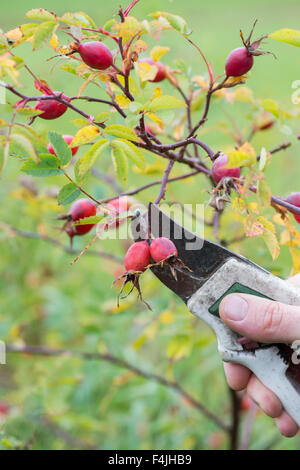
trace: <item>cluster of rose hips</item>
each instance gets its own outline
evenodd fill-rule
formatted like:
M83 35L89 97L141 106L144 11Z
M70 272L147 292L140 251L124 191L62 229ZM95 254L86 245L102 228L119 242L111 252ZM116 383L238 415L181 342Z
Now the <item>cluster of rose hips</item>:
M178 253L176 248L173 242L167 238L163 237L159 237L151 241L147 240L135 242L128 250L124 259L124 264L125 268L128 273L144 272L151 263L151 259L156 263L164 261L172 256L177 257Z
M182 262L178 257L178 253L176 247L172 241L164 237L158 237L160 238L137 241L130 246L124 258L124 264L126 272L116 280L125 279L118 297L118 301L126 284L131 281L132 287L127 295L129 295L135 287L139 297L151 311L151 306L143 300L141 290L139 284L139 278L141 274L145 272L147 268L150 268L156 265L164 266L168 264L174 276L175 274L174 268L176 265L181 266L184 266Z

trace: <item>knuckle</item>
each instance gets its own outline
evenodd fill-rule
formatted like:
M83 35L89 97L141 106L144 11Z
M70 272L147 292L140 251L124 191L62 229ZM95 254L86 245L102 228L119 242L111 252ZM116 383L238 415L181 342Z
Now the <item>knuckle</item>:
M264 311L263 318L263 329L265 334L271 336L275 333L277 333L280 328L282 324L284 312L283 311L283 306L279 303L272 301L268 302Z

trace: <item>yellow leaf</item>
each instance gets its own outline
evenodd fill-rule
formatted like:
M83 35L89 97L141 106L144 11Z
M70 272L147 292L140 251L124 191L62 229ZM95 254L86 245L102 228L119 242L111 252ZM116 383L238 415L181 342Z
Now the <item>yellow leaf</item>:
M174 138L179 141L180 140L182 140L184 133L184 125L185 124L181 123L175 127L174 132Z
M168 310L165 310L167 311L162 312L159 317L160 321L163 325L167 325L170 324L174 322L174 316L172 312Z
M276 230L274 224L263 216L261 216L257 218L257 221L261 223L264 227L265 228L270 231L274 234L276 234Z
M147 112L146 115L148 117L159 126L161 132L162 131L163 131L165 127L164 121L160 118L154 113Z
M256 237L262 235L264 231L264 226L259 222L255 220L251 216L247 216L245 220L244 221L244 225L245 233L247 237Z
M138 65L138 71L141 82L150 81L154 79L157 73L157 68L155 65L151 65L145 62L139 62Z
M236 150L234 150L228 153L228 155L229 159L227 165L224 167L229 168L233 168L252 165L256 163L256 153L253 147L249 142L246 142Z
M256 214L259 214L258 203L254 202L248 204L248 209L252 212Z
M235 100L243 102L252 103L254 102L253 93L253 91L249 88L244 86L244 87L237 88L235 91Z
M295 275L299 273L300 271L300 250L296 248L292 248L291 246L290 251L292 257L292 261L293 269L292 275Z
M204 90L208 89L209 85L208 81L202 76L196 76L191 80L194 81L200 87L206 89Z
M107 74L103 73L97 73L97 79L100 81L105 83L109 81L111 77Z
M94 139L100 132L99 128L93 125L89 125L80 129L76 134L72 142L71 147L74 147L88 143L94 140Z
M135 340L133 344L133 348L134 350L138 350L147 340L147 339L145 335L143 335L141 336Z
M159 46L154 46L150 53L151 58L156 62L160 60L163 55L167 53L170 49L171 48Z
M280 251L280 247L277 239L275 234L271 231L265 228L262 237L267 246L274 261L279 255Z
M153 91L153 95L151 99L151 101L162 96L163 92L161 88L159 87L155 88Z
M292 241L291 235L289 231L287 230L285 230L281 232L280 237L280 244L283 245L289 245L293 244Z
M97 73L91 73L88 78L84 81L82 85L81 85L77 94L77 98L78 96L79 98L85 89L89 84L97 75Z
M128 16L123 23L118 23L113 26L113 28L124 41L125 42L132 38L133 36L142 31L142 27L140 23L139 23L137 19L131 16Z
M5 35L7 38L17 42L23 39L23 35L20 28L19 27L5 33Z
M54 33L52 36L52 37L50 41L50 45L55 49L58 47L59 43L57 35Z
M128 98L123 95L117 95L115 99L116 99L117 104L119 105L121 109L125 109L128 108L131 102Z
M192 346L192 345L191 341L189 337L185 335L177 335L170 340L167 346L167 357L172 360L176 361L185 357L190 353Z
M148 46L146 42L140 39L139 40L138 39L134 45L135 49L139 54L143 49L143 51L147 50Z
M287 28L283 28L283 29L278 30L270 34L269 33L269 38L273 39L274 40L282 42L298 47L300 47L300 31L295 30Z

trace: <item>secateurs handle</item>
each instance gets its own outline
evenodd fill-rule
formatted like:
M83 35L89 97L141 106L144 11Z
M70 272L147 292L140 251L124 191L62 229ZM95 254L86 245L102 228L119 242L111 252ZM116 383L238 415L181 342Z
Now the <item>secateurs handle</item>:
M288 283L265 271L241 261L230 257L190 299L187 304L189 309L192 313L205 321L214 329L218 339L218 346L221 357L224 361L242 364L251 370L261 381L267 387L277 395L286 411L291 415L300 427L300 365L293 363L293 354L283 354L282 347L292 352L288 346L280 345L261 345L257 348L252 350L245 350L239 342L239 335L231 330L219 317L218 307L223 297L232 292L250 293L292 305L300 306L300 290Z

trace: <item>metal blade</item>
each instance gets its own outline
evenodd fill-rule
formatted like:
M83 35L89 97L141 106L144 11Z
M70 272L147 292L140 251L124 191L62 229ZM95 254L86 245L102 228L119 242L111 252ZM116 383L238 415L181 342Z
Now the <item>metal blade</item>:
M235 258L252 266L255 264L245 258L230 251L223 247L199 237L178 224L160 209L157 205L150 203L148 212L150 231L155 238L164 236L173 241L178 251L178 256L188 268L192 270L191 272L184 268L176 267L177 281L168 266L152 268L153 273L170 289L179 296L186 302L212 275L227 258ZM255 265L259 269L265 271L260 267Z

